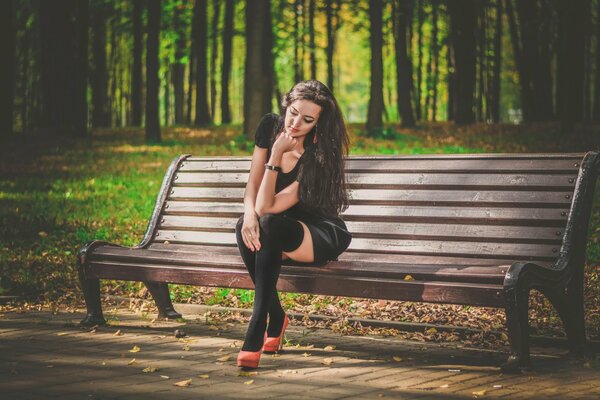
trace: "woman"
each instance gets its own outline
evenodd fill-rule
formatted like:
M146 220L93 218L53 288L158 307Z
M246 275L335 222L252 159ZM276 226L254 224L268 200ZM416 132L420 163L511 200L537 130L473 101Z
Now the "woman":
M318 80L298 82L282 99L282 117L270 113L263 117L257 129L249 177L244 194L244 214L236 224L236 238L241 255L255 286L255 299L253 312L243 346L237 360L239 367L257 368L262 351L273 352L280 350L283 343L283 335L289 321L279 301L276 285L280 273L282 260L288 259L301 264L324 264L337 258L349 245L351 236L339 214L349 206L344 173L344 158L348 152L349 141L343 118L336 100L330 90Z

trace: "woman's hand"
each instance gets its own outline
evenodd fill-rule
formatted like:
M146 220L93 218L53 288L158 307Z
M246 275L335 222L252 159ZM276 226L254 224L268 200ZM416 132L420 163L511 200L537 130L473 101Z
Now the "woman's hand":
M244 215L243 223L241 231L242 238L246 246L252 251L256 251L260 250L261 246L260 240L260 232L258 218L254 213L249 216Z
M284 131L280 133L273 145L272 149L273 153L277 153L282 154L286 152L290 151L295 147L298 142L298 140L290 135L284 130Z

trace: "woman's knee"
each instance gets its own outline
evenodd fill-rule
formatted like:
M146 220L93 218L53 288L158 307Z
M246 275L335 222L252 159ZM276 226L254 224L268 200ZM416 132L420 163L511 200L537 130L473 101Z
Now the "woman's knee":
M259 218L259 222L261 229L267 237L277 240L281 244L283 251L291 251L299 247L302 242L304 235L303 227L298 221L294 219L281 214L265 214Z

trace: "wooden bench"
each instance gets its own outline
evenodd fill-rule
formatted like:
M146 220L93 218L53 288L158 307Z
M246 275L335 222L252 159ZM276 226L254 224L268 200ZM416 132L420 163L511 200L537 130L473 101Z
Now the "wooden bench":
M343 216L353 234L351 246L338 260L323 267L284 265L277 288L282 291L353 297L457 304L505 308L511 353L503 371L518 371L530 366L528 335L528 298L530 289L537 289L549 298L563 320L572 353L582 354L587 347L584 324L583 283L586 243L594 190L600 163L598 152L585 154L516 154L349 157L346 168L351 190L351 204ZM169 298L168 283L237 288L254 288L235 245L234 226L243 211L242 198L250 164L249 157L202 158L183 155L174 159L166 174L144 238L137 247L129 248L99 241L89 242L79 252L78 267L88 313L82 324L104 324L100 300L99 279L145 281L162 317L179 317Z

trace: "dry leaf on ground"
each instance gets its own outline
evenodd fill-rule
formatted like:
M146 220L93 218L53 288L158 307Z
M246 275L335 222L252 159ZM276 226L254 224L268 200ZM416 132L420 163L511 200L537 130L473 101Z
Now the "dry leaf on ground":
M139 346L135 345L134 345L132 349L128 351L132 353L136 353L141 351L141 348Z
M224 362L226 362L230 360L232 356L230 355L226 355L224 356L223 356L217 359L217 361Z
M250 381L245 381L244 384L246 385L250 385L254 383L254 380L248 380Z
M151 366L150 366L143 369L142 372L147 373L151 373L155 372L159 370L159 368Z
M331 365L333 363L333 359L331 358L325 358L321 363L321 364L326 365Z
M183 387L187 387L191 385L192 379L188 379L186 380L180 381L173 384L174 386Z

